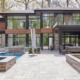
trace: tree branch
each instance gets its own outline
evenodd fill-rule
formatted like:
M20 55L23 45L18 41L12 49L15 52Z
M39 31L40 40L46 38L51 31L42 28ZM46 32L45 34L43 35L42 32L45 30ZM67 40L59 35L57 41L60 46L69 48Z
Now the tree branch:
M25 4L25 2L23 1L19 1L17 0L18 1L17 2ZM15 1L17 1L15 0L13 0Z
M13 7L13 5L12 5L5 10L6 11Z
M42 7L42 5L36 0L35 1Z
M76 2L79 6L80 8L80 4L78 0L75 0Z

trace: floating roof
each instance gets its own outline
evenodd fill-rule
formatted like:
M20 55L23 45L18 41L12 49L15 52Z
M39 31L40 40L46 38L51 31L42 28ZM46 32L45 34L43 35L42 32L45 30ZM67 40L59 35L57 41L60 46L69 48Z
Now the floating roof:
M66 13L64 14L69 13L80 13L80 8L42 8L44 9L40 9L30 10L18 11L14 11L4 12L0 12L0 14L13 15L30 15L33 14L31 15L42 13L57 13L55 14L60 13L61 14L62 13Z
M0 14L4 14L11 15L26 15L27 14L28 15L36 13L33 11L35 10L24 10L22 11L14 11L4 12L0 12Z
M71 13L75 12L73 13L80 12L80 8L44 8L42 9L38 9L34 10L37 12L50 13L50 12L57 13Z
M80 30L80 25L58 25L54 28L59 28L61 30L66 30L64 31L71 30L75 30L73 31L78 30Z

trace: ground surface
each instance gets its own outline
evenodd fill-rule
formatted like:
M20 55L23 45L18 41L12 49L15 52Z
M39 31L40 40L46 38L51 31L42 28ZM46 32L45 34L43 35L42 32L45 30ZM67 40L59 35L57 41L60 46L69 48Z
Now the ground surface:
M46 51L41 51L41 54L36 54L35 56L28 54L27 53L23 55L23 56L18 59L16 64L6 72L0 72L0 80L80 80L80 73L79 73L69 65L66 61L66 59L64 55L59 55L58 51L52 51L44 50Z

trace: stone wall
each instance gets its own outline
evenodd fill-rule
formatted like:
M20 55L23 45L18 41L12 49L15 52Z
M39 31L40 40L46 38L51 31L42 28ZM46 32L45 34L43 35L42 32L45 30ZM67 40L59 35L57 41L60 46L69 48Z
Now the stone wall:
M54 33L54 50L59 50L59 33Z
M14 57L5 57L5 59L1 60L0 61L0 72L2 72L6 71L12 67L16 62L16 58Z
M80 56L80 54L73 54L75 55L71 54L66 54L66 61L75 69L79 72L80 72L80 59L75 56Z
M25 52L25 48L23 47L15 46L13 47L6 47L6 51L7 49L9 53L24 53Z

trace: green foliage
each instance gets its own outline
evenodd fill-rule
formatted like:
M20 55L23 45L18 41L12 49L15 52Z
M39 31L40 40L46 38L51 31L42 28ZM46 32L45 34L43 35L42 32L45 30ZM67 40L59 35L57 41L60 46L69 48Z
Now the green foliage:
M40 53L40 48L36 48L35 50L34 48L34 53ZM32 52L32 48L29 48L29 54L33 53Z
M40 48L37 48L37 52L40 53Z
M29 53L32 53L32 48L30 48L29 51Z
M14 29L18 29L19 25L19 21L15 20L14 19L13 24Z
M9 5L8 0L0 0L0 11L2 12L11 11L9 10L13 7L13 3L12 5Z
M47 35L45 39L45 36L43 40L43 45L46 46L48 45L48 40Z

